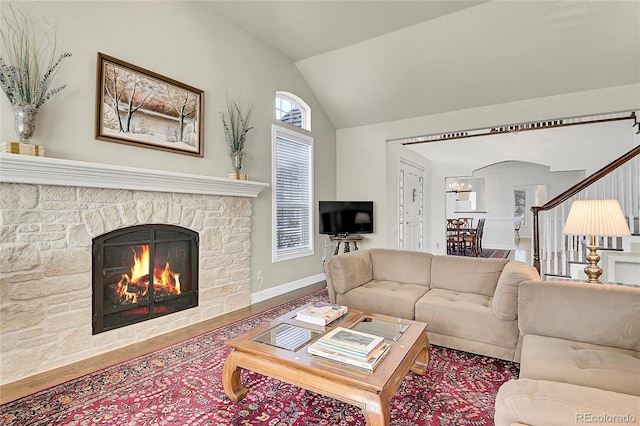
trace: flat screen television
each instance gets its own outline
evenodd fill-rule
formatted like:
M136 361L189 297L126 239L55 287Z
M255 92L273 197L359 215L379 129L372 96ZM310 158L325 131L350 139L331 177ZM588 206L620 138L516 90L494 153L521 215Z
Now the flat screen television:
M319 230L320 234L339 235L373 233L374 218L373 205L373 201L319 201Z

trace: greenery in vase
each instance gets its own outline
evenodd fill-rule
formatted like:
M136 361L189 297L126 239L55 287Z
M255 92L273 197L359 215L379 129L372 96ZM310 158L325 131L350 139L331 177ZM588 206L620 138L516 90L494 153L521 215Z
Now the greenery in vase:
M220 112L226 139L231 153L239 152L243 151L246 135L253 128L249 124L254 106L251 104L247 105L241 101L233 99L227 94L224 110Z
M46 30L38 27L37 31L30 18L23 12L10 8L10 14L2 17L3 29L0 29L3 47L3 53L0 57L0 86L12 105L17 106L28 104L39 108L52 96L64 89L67 85L51 88L52 82L62 62L72 55L67 52L57 55L56 50L56 38L51 26ZM36 37L38 32L43 32L40 37Z

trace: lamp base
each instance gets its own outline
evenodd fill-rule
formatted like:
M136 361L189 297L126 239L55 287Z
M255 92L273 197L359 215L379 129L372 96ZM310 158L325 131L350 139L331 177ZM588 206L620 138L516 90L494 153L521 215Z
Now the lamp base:
M594 244L594 242L592 239L592 244L587 247L590 251L586 258L588 262L588 266L584 270L584 271L588 278L587 282L589 283L602 284L599 278L602 275L603 271L598 265L598 262L602 259L597 253L598 246Z

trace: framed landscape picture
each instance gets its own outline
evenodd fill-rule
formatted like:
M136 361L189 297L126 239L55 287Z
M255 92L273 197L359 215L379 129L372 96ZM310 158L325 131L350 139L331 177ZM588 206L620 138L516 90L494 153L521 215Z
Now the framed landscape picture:
M203 124L204 92L200 90L166 77L106 55L98 52L96 110L96 139L203 157Z

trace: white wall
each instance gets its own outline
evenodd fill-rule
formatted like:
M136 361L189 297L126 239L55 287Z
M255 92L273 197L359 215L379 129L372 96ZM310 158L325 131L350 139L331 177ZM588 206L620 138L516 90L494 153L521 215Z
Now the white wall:
M365 239L361 245L366 248L381 247L398 248L398 179L400 156L425 168L425 190L428 194L431 183L429 173L431 165L428 160L412 151L398 144L387 144L375 134L375 126L366 127L340 130L338 134L342 134L345 140L349 140L349 130L355 130L357 135L366 141L363 146L357 143L345 143L339 146L336 154L337 184L336 195L338 200L370 200L374 202L374 229L375 233L363 235ZM425 211L425 225L430 227L429 212L429 201L427 197ZM430 231L424 230L427 235Z
M225 89L255 103L252 123L255 127L248 135L246 146L247 156L244 171L253 181L271 182L271 156L270 127L274 120L274 97L277 90L289 91L303 98L312 108L312 134L315 139L315 200L335 198L335 130L293 63L280 53L210 10L207 2L176 2L50 1L37 3L4 1L1 6L3 15L8 7L27 8L38 23L42 15L58 26L58 46L74 55L64 62L55 81L68 87L49 100L39 114L33 143L45 146L47 156L52 157L223 177L233 171L218 113L221 109ZM205 91L204 157L200 158L96 140L94 136L96 70L97 52L101 52ZM263 289L321 274L322 237L317 236L314 256L276 264L271 263L271 188L263 191L253 204L252 229L252 248L253 292L257 291L256 270L264 271ZM13 115L8 101L2 95L0 121L0 141L17 140L12 126Z
M387 215L386 206L387 198L384 192L385 188L386 166L385 160L386 156L384 141L376 141L373 145L364 147L357 144L345 144L341 146L340 153L336 152L336 179L337 183L336 194L337 200L365 200L374 202L374 234L365 234L361 247L368 248L385 246L385 242L379 242L380 236L385 236L386 220ZM372 189L371 184L377 185ZM363 136L366 140L368 136Z
M585 177L584 171L577 171L549 173L549 167L525 162L502 162L481 169L474 173L474 177L485 178L486 213L478 216L486 218L483 240L483 247L488 248L514 249L514 228L513 219L514 201L513 190L515 185L534 185L539 184L547 186L551 198L557 195ZM520 235L525 236L527 231L525 228ZM534 196L530 192L527 198Z
M377 201L378 205L387 205L385 216L398 214L392 200L397 197L397 189L387 187L389 179L384 172L388 163L396 163L397 159L382 155L387 144L398 144L397 139L464 130L484 128L506 124L588 115L627 110L637 110L640 106L640 85L631 85L504 104L495 105L373 125L337 130L338 196L344 194ZM484 152L480 149L447 145L443 150L447 154L446 158L430 158L431 186L428 191L427 209L430 213L430 228L425 245L425 250L437 253L444 253L445 191L445 177L470 175L473 170L498 161L518 160L550 165L552 170L573 170L586 169L588 175L633 147L633 137L628 140L606 139L593 145L584 146L583 141L566 141L562 151L557 142L549 141L550 147L543 149L539 147L512 150L496 157L497 151ZM378 227L376 234L370 237L370 245L381 247L390 247L392 229ZM349 159L358 158L358 167L349 164ZM475 142L484 138L475 138Z

